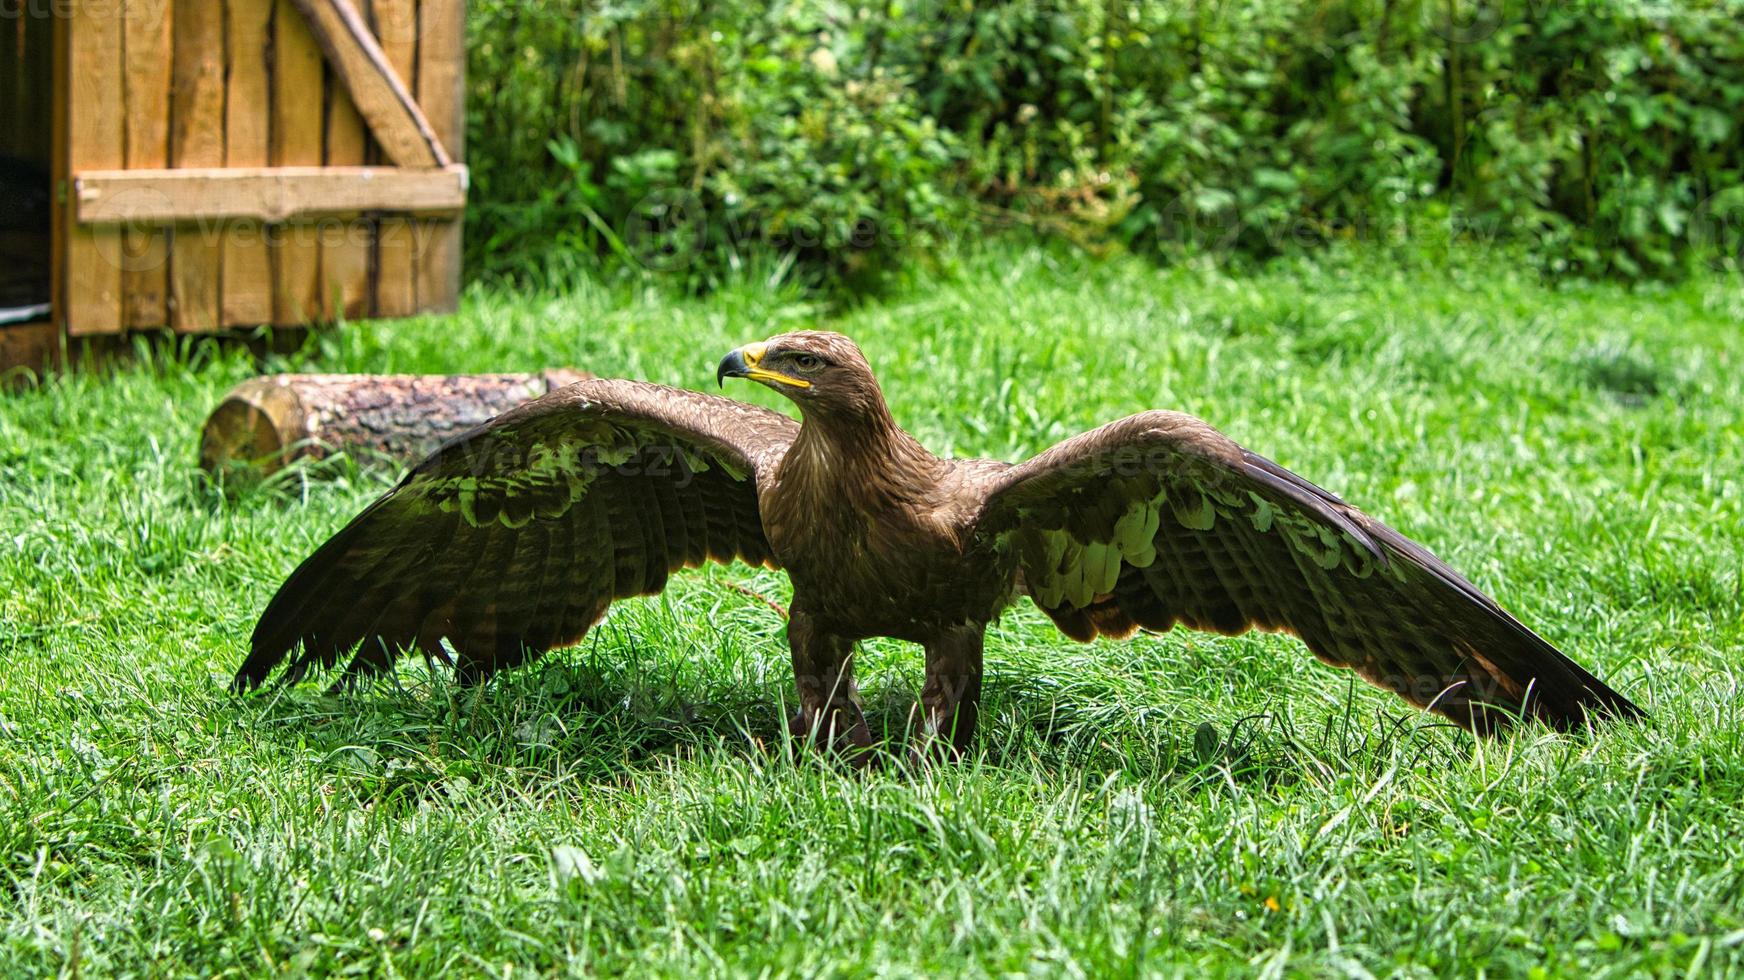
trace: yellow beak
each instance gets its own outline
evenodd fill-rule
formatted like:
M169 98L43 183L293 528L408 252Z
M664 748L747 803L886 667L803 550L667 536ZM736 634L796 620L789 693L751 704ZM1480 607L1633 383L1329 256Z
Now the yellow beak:
M811 387L812 382L761 367L761 363L767 352L767 343L757 342L745 345L729 353L720 363L717 370L717 384L722 383L725 377L740 377L765 383L772 382L803 389Z

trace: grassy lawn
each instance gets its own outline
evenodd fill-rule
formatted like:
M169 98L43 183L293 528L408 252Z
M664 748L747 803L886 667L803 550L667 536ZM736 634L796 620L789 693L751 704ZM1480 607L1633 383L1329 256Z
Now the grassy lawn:
M0 400L0 962L26 973L481 972L495 976L596 971L825 973L1493 973L1744 973L1744 287L1720 279L1645 291L1610 285L1549 290L1488 255L1399 272L1378 256L1281 265L1243 277L999 246L845 312L751 285L689 301L619 286L532 297L475 289L455 318L350 326L277 370L469 372L562 365L704 388L729 347L799 325L839 328L866 347L898 417L934 451L1018 459L1104 420L1153 406L1188 410L1421 540L1548 638L1653 713L1649 723L1566 737L1533 727L1481 745L1316 662L1288 637L1172 634L1077 646L1026 604L992 628L980 752L957 767L858 774L801 754L778 735L791 681L781 619L733 583L782 600L784 577L738 567L678 575L664 597L620 604L583 644L468 693L410 663L390 683L331 698L316 684L241 702L224 691L256 616L284 574L395 476L375 469L289 478L226 501L196 480L196 428L219 394L256 368L235 349L161 351L106 377L72 376ZM859 666L874 719L898 739L922 672L918 648L873 642ZM741 384L729 394L785 408L774 394Z

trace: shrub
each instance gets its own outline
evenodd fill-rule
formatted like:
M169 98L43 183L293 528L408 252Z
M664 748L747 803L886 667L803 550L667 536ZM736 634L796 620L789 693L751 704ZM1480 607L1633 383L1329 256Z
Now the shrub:
M834 31L822 11L728 5L703 9L670 0L603 6L572 2L526 5L504 1L472 4L471 108L476 196L472 267L487 274L524 272L550 263L534 256L552 250L615 255L633 267L677 275L693 284L708 285L721 267L741 263L748 253L776 252L797 260L801 269L835 281L875 272L911 245L928 243L948 227L964 198L953 188L957 139L926 116L901 76L844 69L842 59L861 54L864 35Z
M472 154L477 192L470 264L481 273L520 272L610 254L706 287L722 269L768 252L821 281L852 280L960 228L973 216L1018 219L1095 247L1129 247L1165 256L1205 252L1265 256L1334 240L1397 237L1432 215L1439 235L1512 242L1549 273L1673 275L1694 255L1736 264L1744 207L1744 0L1414 0L887 0L883 3L620 0L616 2L475 0L472 6Z

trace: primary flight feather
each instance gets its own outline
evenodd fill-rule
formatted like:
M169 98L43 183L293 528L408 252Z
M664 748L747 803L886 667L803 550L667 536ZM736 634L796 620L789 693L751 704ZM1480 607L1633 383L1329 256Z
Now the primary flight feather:
M882 635L922 643L928 656L919 734L963 750L974 731L986 625L1024 594L1075 640L1183 626L1232 634L1254 629L1294 633L1321 659L1481 733L1523 716L1568 728L1598 716L1638 717L1640 709L1573 662L1416 543L1190 416L1161 410L1134 415L1070 439L1022 464L934 457L895 423L862 351L841 335L803 330L739 348L722 360L716 376L753 379L793 399L804 421L721 397L626 380L585 380L508 412L435 452L295 569L264 611L235 685L249 690L282 664L288 681L347 657L346 676L383 671L406 650L450 662L467 682L580 639L616 598L660 592L670 571L712 560L785 568L794 585L789 636L799 700L793 730L863 746L870 742L851 672L854 642Z

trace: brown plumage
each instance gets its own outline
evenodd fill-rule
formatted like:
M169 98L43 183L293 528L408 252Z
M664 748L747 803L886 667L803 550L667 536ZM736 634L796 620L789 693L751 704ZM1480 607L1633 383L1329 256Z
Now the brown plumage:
M581 637L615 599L660 591L671 571L708 560L785 567L795 586L789 635L799 697L795 730L864 745L870 742L852 677L852 643L876 635L923 643L927 653L921 733L963 749L974 728L986 624L1025 593L1074 640L1183 626L1232 634L1257 629L1295 633L1320 658L1482 733L1523 715L1568 728L1596 715L1639 716L1641 710L1563 655L1417 544L1188 415L1158 410L1128 417L1066 441L1023 464L935 458L893 421L863 353L842 335L799 331L738 349L722 360L717 376L756 379L794 400L804 421L715 396L631 381L585 380L507 413L434 453L299 566L264 611L235 685L252 689L288 658L288 681L350 655L347 676L381 671L407 649L449 662L470 682Z

